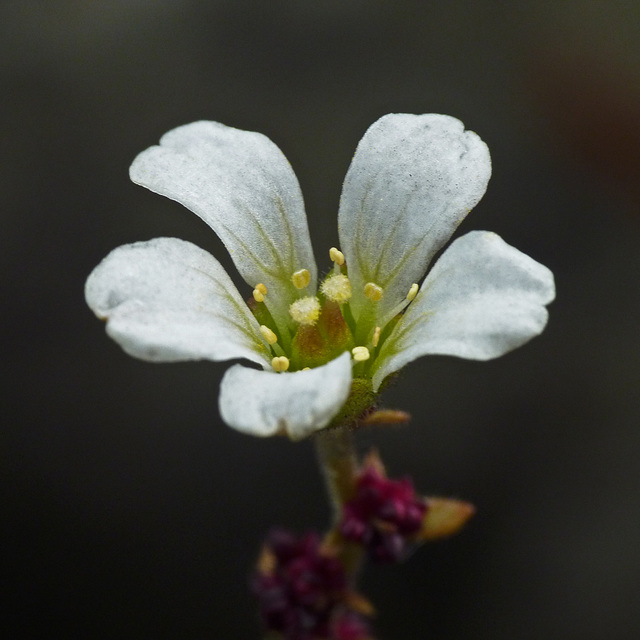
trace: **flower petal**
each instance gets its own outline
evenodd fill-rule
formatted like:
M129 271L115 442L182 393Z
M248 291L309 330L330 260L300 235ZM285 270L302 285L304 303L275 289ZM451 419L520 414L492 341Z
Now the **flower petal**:
M456 228L484 194L491 172L490 156L487 147L475 133L465 130L461 121L449 116L434 114L390 114L381 118L368 129L358 146L344 183L339 213L339 228L341 247L346 257L350 278L354 285L353 306L357 317L363 301L363 285L372 281L384 289L383 299L378 303L378 320L386 323L390 311L406 296L412 284L422 278L432 257L448 240Z
M262 282L269 290L265 302L279 325L283 327L291 321L287 313L288 305L298 296L290 278L295 271L305 268L311 272L311 288L316 286L316 266L311 245L301 192L294 172L280 149L262 134L235 129L215 122L200 121L176 128L163 136L159 146L153 146L137 156L130 169L130 176L134 182L183 204L203 219L219 236L229 251L240 273L252 288Z
M374 365L377 369L373 378L375 391L386 376L421 356L429 354L451 355L469 359L486 360L498 357L520 346L543 331L547 321L546 305L555 297L554 279L550 270L506 243L495 233L476 231L467 234L453 242L436 263L428 275L417 296L384 344Z
M350 354L346 352L322 367L290 373L278 373L259 371L236 364L227 371L221 383L219 402L221 416L228 425L242 432L257 436L269 436L285 432L292 440L299 440L328 425L344 404L349 396L352 377L352 367Z
M107 332L130 355L146 360L159 362L206 359L219 360L245 358L269 368L269 350L260 333L259 326L221 265L207 252L188 242L172 238L159 238L150 241L121 246L110 253L94 270L87 280L85 291L86 302L97 316L107 320Z

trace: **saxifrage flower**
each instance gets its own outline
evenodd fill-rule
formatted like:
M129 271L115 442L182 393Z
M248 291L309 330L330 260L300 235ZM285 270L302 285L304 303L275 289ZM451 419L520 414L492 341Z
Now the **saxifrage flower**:
M238 430L260 436L284 433L298 440L334 422L352 420L372 405L385 378L421 355L441 354L479 360L497 358L541 333L547 321L546 305L555 297L552 272L490 232L472 231L452 242L419 285L431 261L486 190L491 171L490 152L480 138L452 116L387 114L372 125L359 143L344 183L338 215L340 247L328 251L333 266L319 279L297 178L281 151L265 136L202 120L173 130L135 159L130 170L132 181L186 205L220 236L247 285L248 304L215 258L191 243L173 238L160 238L115 248L95 269L86 283L86 300L95 314L107 321L107 332L129 354L151 362L246 359L260 366L262 370L234 364L223 377L219 402L222 419Z

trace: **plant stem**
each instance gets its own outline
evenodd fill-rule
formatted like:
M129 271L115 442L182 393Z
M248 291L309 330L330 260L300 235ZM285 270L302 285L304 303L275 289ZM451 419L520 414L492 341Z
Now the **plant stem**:
M352 434L346 426L332 429L318 432L315 438L315 444L320 466L323 472L327 489L333 508L333 517L334 525L338 523L342 514L342 505L354 495L355 484L358 467Z
M345 569L351 576L353 581L362 563L363 555L362 548L358 545L344 541L339 532L339 526L342 515L342 507L345 502L352 498L355 492L358 468L358 462L355 450L353 436L348 427L344 426L316 433L315 440L316 450L333 510L333 519L332 526L326 537L325 542L338 548L338 555Z

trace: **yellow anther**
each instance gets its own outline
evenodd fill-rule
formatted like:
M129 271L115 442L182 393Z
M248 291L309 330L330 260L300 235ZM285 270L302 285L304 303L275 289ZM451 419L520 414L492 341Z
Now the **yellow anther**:
M260 331L262 335L269 344L272 345L276 343L278 339L276 334L268 327L264 325L260 325Z
M389 317L393 317L403 312L403 311L416 297L419 291L419 285L415 283L411 285L411 286L405 298L396 305L389 313Z
M372 344L374 348L378 346L380 338L381 331L381 327L377 326L374 331L372 338Z
M333 275L328 278L322 283L321 288L322 293L330 300L341 304L346 302L351 298L352 294L351 284L347 276L343 275Z
M321 308L318 298L309 296L297 300L290 305L289 312L294 321L305 326L311 326L315 324L319 317Z
M413 283L409 291L406 296L406 298L409 302L413 300L416 296L419 290L419 286L417 283Z
M335 247L331 247L329 252L330 258L335 263L340 266L344 265L345 261L345 258L343 253Z
M301 370L304 371L312 369L309 367L305 367Z
M353 358L355 362L362 362L368 360L370 357L370 353L367 347L363 346L358 346L354 348L353 347L352 352Z
M309 284L311 279L311 275L308 269L302 269L293 273L292 277L292 281L295 287L300 290L306 288Z
M265 297L267 293L267 289L265 285L261 283L256 285L253 291L253 295L254 299L258 302L263 302Z
M366 297L370 300L374 302L380 301L383 295L383 289L376 284L372 282L368 282L364 288L364 293Z
M290 362L288 358L284 356L281 356L273 358L271 363L273 368L276 372L282 372L287 371L290 365Z

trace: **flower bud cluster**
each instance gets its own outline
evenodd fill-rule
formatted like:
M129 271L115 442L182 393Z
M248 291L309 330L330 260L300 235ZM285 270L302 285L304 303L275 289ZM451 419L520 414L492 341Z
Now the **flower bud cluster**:
M352 611L347 610L336 616L333 622L331 631L332 635L330 636L331 640L373 640L369 634L369 628L362 615L356 613Z
M328 550L322 547L318 534L308 533L299 539L285 530L273 530L268 537L251 583L252 590L259 602L261 621L266 630L280 634L284 640L366 640L370 638L365 620L360 614L349 608L347 601L350 594L344 569L339 560Z
M409 548L414 542L422 526L427 510L427 502L415 494L411 479L392 480L385 477L384 470L375 464L367 464L357 480L355 496L344 504L340 532L345 539L363 545L372 561L380 563L401 561L405 556Z

